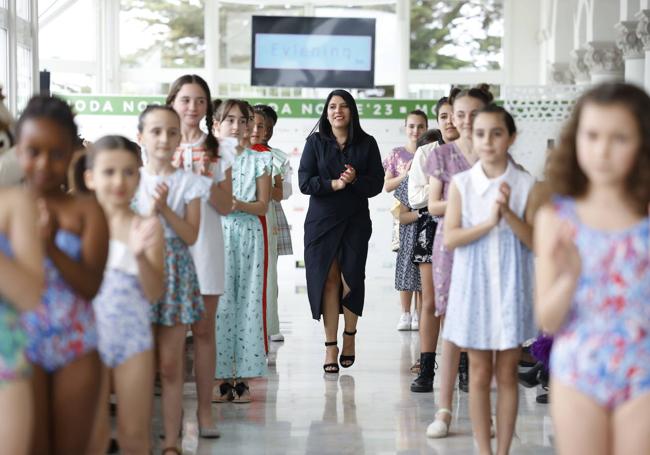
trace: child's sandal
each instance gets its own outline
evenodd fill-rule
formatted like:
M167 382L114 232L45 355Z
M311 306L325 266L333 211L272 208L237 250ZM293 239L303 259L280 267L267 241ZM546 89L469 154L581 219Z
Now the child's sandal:
M235 396L232 403L250 403L251 399L249 386L242 382L238 382L234 387Z
M212 402L215 403L223 403L233 401L234 397L233 392L233 385L227 382L223 382L219 387L219 395L213 395Z

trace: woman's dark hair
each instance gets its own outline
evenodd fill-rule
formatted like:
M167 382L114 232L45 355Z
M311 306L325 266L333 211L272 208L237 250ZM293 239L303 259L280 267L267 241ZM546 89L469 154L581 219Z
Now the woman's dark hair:
M54 122L65 130L72 144L76 143L78 135L78 129L74 119L74 115L68 104L60 98L54 96L36 95L29 100L18 121L16 127L16 134L17 140L20 140L23 125L27 120L39 118L44 118Z
M138 125L137 127L139 132L142 133L144 129L144 119L151 113L157 111L164 111L172 113L178 120L180 125L180 118L177 112L171 107L166 105L161 105L151 104L146 106L144 110L141 113L138 118Z
M407 115L405 121L410 116L418 116L424 119L425 123L425 126L428 126L428 118L425 112L419 109L417 109L410 111Z
M434 142L438 142L438 144L444 144L443 138L441 133L439 129L429 129L421 135L418 139L416 143L416 147L418 148L423 146Z
M570 119L566 122L561 134L558 146L549 152L545 175L551 189L554 193L576 197L584 195L588 188L589 182L587 177L578 164L577 153L577 134L583 109L586 105L613 106L620 106L628 110L637 121L638 131L641 141L635 162L626 180L626 188L640 213L647 214L648 206L650 202L650 147L650 98L644 90L631 84L621 83L604 83L593 88L582 95L574 106Z
M338 89L331 92L326 99L323 111L316 126L311 130L310 137L316 130L322 136L329 139L335 139L332 130L331 125L327 117L328 106L331 100L334 96L338 96L342 98L349 107L351 116L348 128L347 144L351 144L369 135L361 128L357 105L351 94L345 90Z
M501 115L504 121L507 130L510 136L516 134L517 130L515 122L513 117L507 110L502 107L495 104L489 104L483 108L478 111L472 120L472 126L479 114L497 114Z
M270 106L268 105L258 104L253 107L257 110L263 110L268 119L272 121L273 126L275 126L277 122L278 118L276 111Z
M166 99L166 105L171 107L173 104L178 93L185 84L194 84L199 85L204 92L206 100L206 113L205 120L206 122L207 136L204 144L210 158L214 160L219 157L218 152L219 143L212 133L213 117L213 107L209 87L207 83L204 79L197 75L191 74L193 75L184 75L175 80L172 84L168 95Z
M442 107L447 104L451 105L450 100L449 102L449 97L445 96L441 98L440 98L437 103L435 109L436 118L440 117L439 116L439 112ZM461 90L456 88L456 89L452 88L452 93L456 93ZM454 92L454 90L458 91ZM450 96L452 96L451 93Z
M450 92L449 99L449 103L453 106L456 100L468 96L477 99L481 101L486 105L490 104L494 100L494 96L489 89L489 84L481 84L477 86L469 89L462 90L456 87L453 87Z
M137 144L125 137L120 135L107 135L94 142L87 152L85 161L86 169L92 169L94 165L97 156L101 153L116 151L126 151L133 155L140 166L141 164L141 149Z
M224 121L228 113L234 106L238 107L241 113L245 116L248 122L248 111L250 105L246 102L240 99L228 99L221 102L218 108L215 112L215 117L216 121L220 123Z

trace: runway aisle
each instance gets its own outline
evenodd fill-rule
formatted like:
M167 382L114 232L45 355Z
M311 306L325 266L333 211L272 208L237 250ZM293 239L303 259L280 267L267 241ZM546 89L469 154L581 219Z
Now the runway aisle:
M425 438L425 429L435 416L434 394L413 394L408 389L413 377L409 370L418 351L417 332L397 332L394 328L399 315L397 292L385 292L385 286L368 286L365 313L358 326L357 359L352 369L342 369L338 378L324 378L322 367L324 352L321 324L311 320L305 294L297 294L288 282L281 282L280 320L286 339L285 343L272 343L276 364L270 367L268 378L251 382L253 404L213 404L222 435L218 440L197 439L195 384L185 384L184 406L185 410L183 448L186 453L213 454L471 454L473 449L467 395L461 392L456 398L456 409L450 437L439 441ZM521 388L520 408L512 454L552 454L552 430L547 406L535 403L536 390ZM155 423L156 434L161 431L158 419Z

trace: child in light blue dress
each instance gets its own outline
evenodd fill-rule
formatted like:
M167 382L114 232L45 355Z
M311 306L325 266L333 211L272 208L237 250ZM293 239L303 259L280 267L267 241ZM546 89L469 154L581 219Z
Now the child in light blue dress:
M533 177L519 168L509 159L508 149L516 137L515 124L510 114L501 107L491 105L479 111L474 120L472 142L479 161L469 169L453 176L445 215L444 234L445 247L454 251L449 297L443 338L468 351L470 374L470 414L474 433L480 453L491 453L490 442L490 388L493 375L497 377L497 453L508 453L514 430L517 412L517 369L522 343L536 335L533 314L533 288L532 211L528 206L529 195L535 182Z
M223 228L225 252L225 291L217 311L217 355L216 378L222 380L215 397L216 401L250 402L250 395L247 379L266 375L263 296L264 292L264 246L263 229L259 216L267 214L271 187L271 153L260 153L247 148L238 147L232 170L232 182L233 202L232 213L223 218ZM216 115L219 138L227 137L233 130L230 125L241 120L246 123L246 106L236 100L226 100L220 107Z

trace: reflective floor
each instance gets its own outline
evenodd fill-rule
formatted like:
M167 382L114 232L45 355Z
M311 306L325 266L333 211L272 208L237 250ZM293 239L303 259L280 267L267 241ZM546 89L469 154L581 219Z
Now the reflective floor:
M449 438L439 440L425 438L425 429L433 419L435 408L434 394L417 394L409 392L409 385L413 377L409 370L418 351L418 332L398 332L395 328L399 315L396 292L367 289L366 310L358 325L356 363L349 369L342 369L338 378L324 378L322 367L324 356L322 324L311 320L306 296L281 283L280 320L286 342L271 343L276 363L270 369L268 377L251 382L253 402L249 404L213 404L222 435L218 440L199 439L195 417L196 397L194 384L185 384L184 406L185 410L183 453L214 454L472 454L474 449L468 412L468 396L462 392L456 395L454 418ZM512 454L552 454L552 429L547 406L535 403L536 390L521 388L520 408ZM160 421L156 419L156 433L160 428Z

